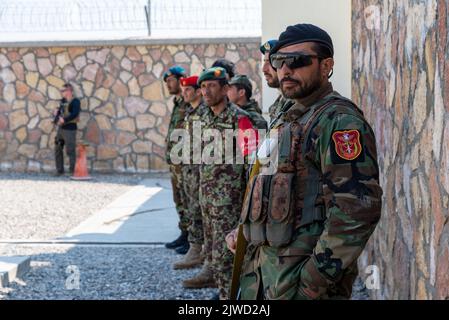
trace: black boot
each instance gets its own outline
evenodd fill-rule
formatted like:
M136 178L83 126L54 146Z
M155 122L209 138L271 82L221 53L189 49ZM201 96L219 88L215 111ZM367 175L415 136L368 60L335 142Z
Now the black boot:
M188 236L187 231L182 231L180 236L175 240L169 243L166 243L165 246L166 248L171 249L175 249L180 246L184 245L186 242L188 245L187 234Z
M183 255L187 253L190 247L190 245L188 241L187 241L180 246L175 249L176 253L181 254Z

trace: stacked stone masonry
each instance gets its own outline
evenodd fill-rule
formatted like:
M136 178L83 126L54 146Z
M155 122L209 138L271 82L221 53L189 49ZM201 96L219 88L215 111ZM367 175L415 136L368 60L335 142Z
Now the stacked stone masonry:
M380 272L380 290L371 290L373 297L391 299L449 299L449 229L448 216L449 194L449 79L448 15L449 1L439 0L413 1L403 0L352 0L353 38L353 73L352 92L354 100L361 106L374 128L377 137L382 186L384 191L382 219L361 260L361 270L370 265L376 265Z
M0 171L33 172L54 172L54 159L53 152L55 131L52 122L52 114L59 104L61 86L67 81L75 85L75 92L82 102L82 110L79 124L78 139L88 142L88 169L98 172L145 172L167 170L164 158L165 140L172 107L169 95L161 79L163 72L175 63L181 65L191 74L199 74L205 67L209 67L218 58L226 58L236 63L236 72L248 75L253 82L255 99L261 101L261 90L259 41L252 39L246 41L209 44L152 45L20 48L0 48Z

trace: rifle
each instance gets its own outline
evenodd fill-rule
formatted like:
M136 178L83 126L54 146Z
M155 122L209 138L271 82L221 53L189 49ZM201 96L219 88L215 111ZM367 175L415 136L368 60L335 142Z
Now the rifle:
M60 103L59 107L58 107L56 115L54 116L53 123L54 124L56 125L58 122L59 118L63 113L63 107L66 102L67 104L67 100L64 98L62 98Z
M232 278L230 292L230 300L236 300L239 287L240 287L240 276L242 267L244 260L247 244L246 240L243 233L243 226L241 222L238 227L237 241L236 252L234 258L233 265ZM257 159L251 169L248 181L251 181L253 177L259 173L260 165L259 161ZM248 194L249 186L247 186L244 199L248 196L252 196Z

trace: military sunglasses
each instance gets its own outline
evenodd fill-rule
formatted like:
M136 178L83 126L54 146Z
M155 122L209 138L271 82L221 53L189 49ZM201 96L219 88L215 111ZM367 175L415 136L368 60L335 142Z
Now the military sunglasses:
M323 59L325 58L318 55L307 54L300 52L293 52L291 53L275 53L270 56L270 64L274 69L278 69L282 68L283 64L285 63L287 67L291 69L295 69L304 67L309 66L313 63L313 58Z

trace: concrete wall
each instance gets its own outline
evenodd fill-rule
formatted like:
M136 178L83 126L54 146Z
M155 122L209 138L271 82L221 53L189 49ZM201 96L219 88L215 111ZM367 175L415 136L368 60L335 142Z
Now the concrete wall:
M280 33L284 31L288 25L300 23L311 23L321 27L329 33L333 39L335 50L335 68L333 77L331 79L336 90L347 97L351 96L351 0L316 0L312 1L308 0L262 0L262 40L267 40L279 37ZM265 81L263 81L263 102L265 111L277 96L277 91L267 87Z
M447 17L449 1L445 0L412 1L408 0L354 0L352 13L353 29L353 99L362 107L373 126L377 137L382 186L384 191L383 216L368 247L361 260L362 265L378 265L380 273L380 290L371 291L373 297L391 299L449 299L449 225L448 221L449 189L449 99L448 21Z
M52 111L58 107L60 96L59 90L66 80L76 85L76 94L82 99L82 111L79 126L78 138L89 142L88 161L90 170L106 172L143 172L166 169L164 158L166 136L172 105L167 101L169 96L160 75L172 64L180 64L192 74L199 74L204 67L208 67L220 56L235 62L238 73L246 74L252 79L255 90L255 99L260 101L261 93L259 38L227 39L198 40L190 39L180 44L176 39L172 43L156 42L101 44L63 44L35 47L0 46L0 171L54 171L53 151L55 131L52 124Z

